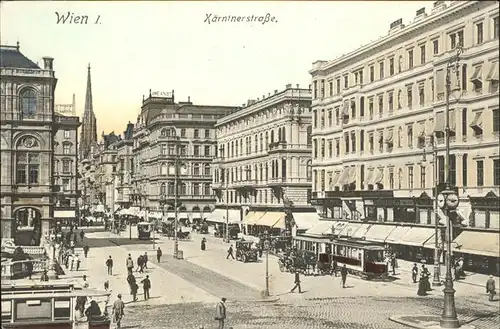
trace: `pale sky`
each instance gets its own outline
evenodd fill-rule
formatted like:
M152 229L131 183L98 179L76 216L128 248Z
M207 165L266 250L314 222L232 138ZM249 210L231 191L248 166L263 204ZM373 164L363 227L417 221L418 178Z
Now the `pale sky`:
M14 45L19 40L21 52L29 58L43 67L42 56L53 56L58 85L56 91L56 104L72 103L72 94L76 93L77 115L83 114L85 97L87 65L91 63L94 111L97 118L99 138L102 131L122 133L128 120L135 123L143 97L149 90L168 91L175 90L176 101L185 101L190 95L192 103L202 105L240 105L250 99L254 99L277 89L282 91L288 82L306 87L310 84L309 70L315 60L331 60L388 34L390 23L400 18L407 24L414 18L416 10L425 6L429 14L433 1L365 2L143 2L61 2L2 2L0 9L2 44ZM205 23L206 15L264 16L268 13L278 22L258 23ZM67 15L68 11L77 15L89 15L89 24L57 24L56 12ZM99 24L93 24L99 15Z

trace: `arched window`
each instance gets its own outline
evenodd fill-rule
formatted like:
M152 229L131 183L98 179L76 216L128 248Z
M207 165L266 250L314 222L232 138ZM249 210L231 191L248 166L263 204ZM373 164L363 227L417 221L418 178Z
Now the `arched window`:
M212 194L211 187L209 183L205 183L204 186L204 195L210 195Z
M199 164L194 164L193 169L193 175L195 176L199 176L200 174L200 168Z
M167 175L169 174L168 165L166 164L161 164L161 175Z
M38 184L39 182L40 158L40 154L36 152L18 152L16 155L16 184L26 184L31 185Z
M209 206L205 206L203 209L203 212L206 213L210 213L211 212L211 208Z
M162 183L160 187L160 195L166 195L166 184L164 183Z
M272 143L274 143L274 130L271 130L270 141Z
M210 164L205 164L204 167L204 174L205 176L209 176L211 175L210 168Z
M182 195L186 195L187 193L187 187L185 183L182 183L180 187L180 194Z
M21 109L23 116L27 117L31 117L35 115L37 107L37 103L36 94L32 89L24 90L21 94Z
M307 179L311 179L312 177L312 160L308 160L306 164L306 175Z
M168 185L168 195L174 196L175 194L175 186L173 182L169 182Z

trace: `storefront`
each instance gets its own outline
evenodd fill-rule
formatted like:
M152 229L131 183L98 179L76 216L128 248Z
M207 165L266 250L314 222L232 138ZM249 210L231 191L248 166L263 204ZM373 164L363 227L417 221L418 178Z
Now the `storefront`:
M433 239L435 230L433 228L423 227L411 227L401 238L397 247L399 258L410 261L420 261L424 260L428 263L433 261L433 251L429 249L424 247L425 243Z
M433 224L434 213L433 209L434 200L431 198L424 192L419 197L414 199L416 207L416 211L417 219L416 223L423 224Z
M499 230L500 226L500 197L496 196L494 192L490 191L483 197L470 197L470 200L472 208L472 212L470 220L470 227L478 228L495 229Z
M453 245L455 258L462 257L464 258L464 267L466 271L471 271L484 274L499 276L500 274L500 236L498 231L492 231L492 232L464 230L454 241Z
M298 234L305 233L309 229L313 227L319 223L320 218L317 212L293 212L292 217L295 224L292 228L292 236L296 236Z

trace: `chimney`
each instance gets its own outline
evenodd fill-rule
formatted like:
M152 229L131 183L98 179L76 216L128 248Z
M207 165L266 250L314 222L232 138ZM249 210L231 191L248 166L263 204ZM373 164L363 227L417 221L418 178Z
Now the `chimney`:
M190 96L188 96L188 101L190 104Z
M257 97L257 102L260 101L259 97L258 99Z
M286 89L292 88L292 84L287 84L286 87Z
M271 95L271 93L268 93L268 97L272 96Z
M404 26L403 21L401 17L400 19L399 19L395 21L390 24L390 28L389 33L392 33L401 29L405 27L405 24Z
M149 89L149 96L151 99L151 89Z
M262 99L265 99L265 95L262 95Z
M299 88L299 84L296 84L296 88L298 89Z
M424 7L420 8L420 9L416 11L416 15L414 19L414 21L417 21L422 19L428 16L427 15L427 14L425 10L425 7Z
M44 65L44 70L47 70L52 71L53 69L53 61L54 59L50 57L43 57Z
M278 90L274 90L274 94L277 94L278 92Z

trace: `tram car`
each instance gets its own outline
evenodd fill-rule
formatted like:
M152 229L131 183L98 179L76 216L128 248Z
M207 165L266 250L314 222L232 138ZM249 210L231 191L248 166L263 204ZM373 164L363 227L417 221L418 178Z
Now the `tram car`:
M151 233L153 230L153 223L145 222L140 222L137 224L137 228L138 236L139 240L149 240L151 237Z
M355 240L338 238L320 242L316 242L315 250L317 255L317 261L318 268L324 268L327 264L331 265L334 259L337 263L336 271L340 271L341 267L345 265L349 273L368 280L383 280L387 278L388 272L388 268L387 264L384 260L385 247L383 246L362 240ZM300 250L301 240L295 241L296 247Z

